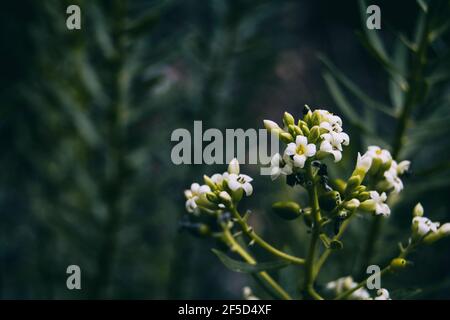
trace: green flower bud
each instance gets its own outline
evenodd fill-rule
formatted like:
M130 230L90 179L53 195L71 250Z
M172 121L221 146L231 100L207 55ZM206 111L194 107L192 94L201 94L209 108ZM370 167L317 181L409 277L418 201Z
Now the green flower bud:
M390 264L390 268L395 271L400 270L406 267L407 265L407 261L405 259L401 258L396 258L392 260Z
M277 214L280 217L287 220L293 220L297 218L301 215L301 209L300 205L295 202L289 201L279 201L281 202L276 202L272 204L272 209L276 215Z
M333 188L342 194L344 194L346 187L346 182L344 180L340 179L336 179L332 181Z
M208 192L207 194L206 192L206 197L209 202L215 203L219 203L219 199L216 194L212 192Z
M211 180L211 178L206 175L203 175L203 179L205 183L205 184L209 186L212 191L213 189L213 191L217 189L217 187L215 183Z
M355 199L351 199L351 200L344 203L344 207L349 210L353 210L357 209L360 205L360 201L358 199L354 198Z
M296 135L303 135L303 133L299 126L294 126L294 130Z
M358 194L358 199L360 202L365 201L369 199L370 199L370 193L368 192L362 192Z
M316 143L317 141L320 137L320 130L319 126L315 125L317 126L313 126L310 131L308 137L308 141L311 143Z
M309 136L310 132L308 125L304 122L303 122L298 126L300 127L302 131L305 136Z
M319 113L315 111L312 113L311 120L311 126L318 125L320 125L321 121L321 117Z
M346 196L351 194L355 189L356 188L361 184L362 180L360 176L358 175L357 175L350 177L350 178L347 182L345 193Z
M376 202L373 200L371 198L360 203L359 209L363 211L370 212L371 212L375 211L376 207Z
M229 207L232 203L232 198L226 191L222 191L219 193L219 197L221 201L225 206Z
M414 217L418 216L419 217L423 216L424 210L424 209L420 202L418 203L417 203L413 210L413 215Z
M286 112L285 112L283 116L283 121L286 126L293 125L295 124L295 120L293 116L290 113Z
M292 135L290 133L286 132L281 132L279 135L280 140L286 143L290 143L294 141L294 139Z
M288 125L288 131L291 135L296 136L295 125L291 124L292 125Z
M327 211L332 211L335 207L341 203L341 197L338 191L332 190L334 191L329 191L323 194L319 197L319 201L320 207Z

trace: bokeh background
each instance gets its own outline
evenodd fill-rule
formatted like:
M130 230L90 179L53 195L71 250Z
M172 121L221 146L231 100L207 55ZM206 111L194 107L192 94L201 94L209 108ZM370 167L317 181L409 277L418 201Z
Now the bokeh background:
M405 190L392 204L393 213L384 225L371 262L383 264L396 254L397 243L408 239L412 209L419 200L432 220L450 221L450 165L449 8L449 1L377 1L382 13L382 30L369 32L361 18L367 16L357 1L184 0L42 1L3 1L0 16L1 51L0 128L0 298L49 299L62 298L187 299L242 298L242 287L248 285L264 297L248 275L229 272L209 250L216 244L179 231L178 222L184 212L183 190L205 173L224 172L225 165L172 165L170 133L177 128L193 129L193 120L202 120L204 128L261 128L263 119L279 120L285 109L298 116L304 104L328 109L341 115L352 140L341 163L332 169L333 175L348 175L357 153L374 142L390 149L398 160L411 159L413 173L404 180ZM247 165L242 169L254 177L254 195L243 203L243 208L253 209L252 225L276 246L304 256L307 241L306 229L299 221L285 222L273 217L269 210L272 201L298 199L302 192L258 174L260 167ZM390 289L392 298L450 299L450 238L412 254L414 265L395 277L383 279L383 287ZM344 249L328 261L319 279L318 286L343 275L358 276L371 221L367 217L356 220L344 239ZM302 277L301 271L289 266L274 276L293 293ZM72 263L82 267L82 290L66 290L66 267ZM79 4L82 14L82 30L66 30L66 9L69 4ZM403 132L401 114L408 107ZM265 255L255 248L255 253L264 261Z

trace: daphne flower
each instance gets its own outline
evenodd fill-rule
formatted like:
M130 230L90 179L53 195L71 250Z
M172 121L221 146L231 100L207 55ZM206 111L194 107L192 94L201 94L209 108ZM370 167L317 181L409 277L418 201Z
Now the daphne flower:
M342 157L342 144L347 145L349 144L349 138L347 134L342 132L340 133L334 132L327 133L320 135L324 139L320 146L320 151L326 152L332 154L336 162L340 161Z
M200 185L197 183L193 183L190 189L186 190L185 190L184 194L187 199L186 204L186 210L191 213L196 213L198 208L197 205L196 201L200 195L204 194L211 191L210 187L206 185Z
M221 176L227 181L228 185L228 186L232 191L236 191L240 189L244 190L247 196L251 195L253 191L253 186L249 183L254 180L249 176L244 174L240 174L238 175L233 173L229 174L230 173L226 172Z
M397 169L396 167L397 173L398 175L402 175L409 169L411 162L407 160L404 160L397 164Z
M377 146L369 146L368 149L367 154L373 158L377 158L381 160L383 162L381 163L386 163L392 160L392 157L389 151L381 148Z
M377 291L377 297L374 298L374 300L392 300L389 295L389 294L388 290L382 288Z
M394 193L399 193L403 188L403 184L402 180L398 177L397 164L395 161L392 161L390 169L384 172L384 176L389 186L390 187L394 188Z
M412 223L412 227L413 235L419 238L420 238L426 235L431 232L432 233L436 233L439 227L440 223L438 222L432 222L429 218L417 216L413 218Z
M340 117L333 114L326 110L320 109L315 110L321 117L323 121L328 122L331 126L342 127L342 121ZM337 130L332 130L335 131Z
M277 153L272 157L271 162L271 179L273 180L277 179L280 175L280 174L284 175L288 175L292 174L293 170L292 169L292 162L290 158L286 155L283 157L278 153Z
M254 295L250 287L247 286L243 288L243 296L245 300L260 300L259 298Z
M327 283L326 288L333 291L337 296L347 291L352 289L358 285L354 282L352 276L346 276L348 277L343 277L331 282ZM350 295L349 294L348 299L353 300L370 300L370 295L368 291L364 288L360 288L355 291Z
M303 136L297 136L295 143L289 143L284 153L289 156L293 159L294 165L295 166L303 169L306 159L315 155L316 151L316 146L313 144L308 144L307 138Z
M372 164L372 157L368 154L367 153L362 156L361 155L358 151L358 154L356 168L361 170L365 173L367 173L370 168Z
M376 215L381 215L386 217L390 215L390 209L388 205L384 202L387 200L387 196L384 192L380 195L377 191L370 191L369 193L370 197L371 198L361 203L359 208L366 211L375 212Z

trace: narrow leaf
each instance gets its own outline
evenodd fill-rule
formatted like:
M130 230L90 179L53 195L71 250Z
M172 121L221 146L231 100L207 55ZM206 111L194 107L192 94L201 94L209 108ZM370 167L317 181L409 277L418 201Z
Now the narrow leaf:
M231 258L221 251L216 249L212 249L212 250L226 267L233 271L237 272L246 273L258 273L264 271L283 268L290 264L290 262L281 260L274 261L268 262L264 262L258 263L254 265L244 262L236 260Z

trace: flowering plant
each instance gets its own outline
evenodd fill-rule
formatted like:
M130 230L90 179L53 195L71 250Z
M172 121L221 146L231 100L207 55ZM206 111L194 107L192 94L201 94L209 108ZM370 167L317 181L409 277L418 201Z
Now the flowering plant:
M309 201L301 204L294 201L275 202L272 206L273 211L280 217L287 220L302 219L311 236L307 257L298 257L276 248L258 235L249 223L249 210L243 216L239 210L239 203L244 196L248 197L253 195L252 178L241 173L237 158L230 161L227 172L204 177L204 184L193 183L190 189L185 191L187 216L181 225L196 234L213 238L241 257L243 261L234 260L222 251L213 249L222 262L232 270L250 273L263 283L270 294L275 298L292 299L291 295L286 292L268 272L292 264L297 265L304 269L304 276L301 282L299 297L320 300L326 297L337 299L367 299L384 300L389 299L388 289L378 287L374 296L366 289L367 279L363 279L358 283L349 275L330 282L318 289L319 276L322 267L332 253L343 247L342 237L352 220L359 215L373 215L387 220L391 213L389 199L403 190L402 178L408 171L411 163L407 160L397 162L388 151L377 146L369 146L365 153L358 153L353 172L346 178L329 178L329 169L325 162L328 157L336 163L341 161L343 153L351 138L343 131L343 124L340 117L325 110L312 110L305 105L302 118L297 120L290 113L284 112L282 128L272 120L264 120L264 127L286 144L285 152L275 154L271 160L271 180L285 176L287 185L305 190ZM450 234L450 223L440 224L425 217L423 208L419 202L413 210L410 236L405 245L399 244L399 253L383 268L370 275L378 277L397 272L409 265L408 255L422 245L429 245ZM249 241L249 246L256 244L278 259L274 261L259 263L242 243L241 236ZM244 290L244 297L251 299L256 298L247 286Z

